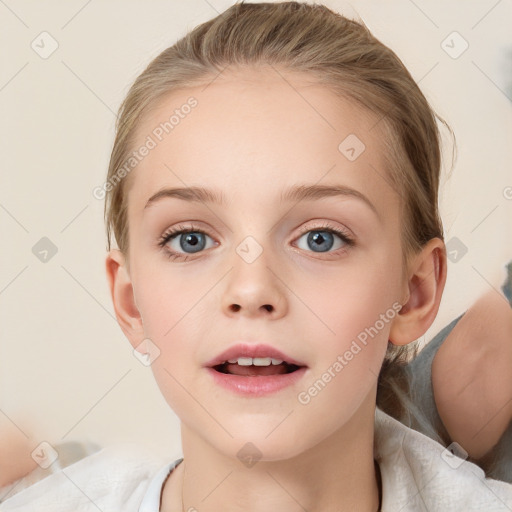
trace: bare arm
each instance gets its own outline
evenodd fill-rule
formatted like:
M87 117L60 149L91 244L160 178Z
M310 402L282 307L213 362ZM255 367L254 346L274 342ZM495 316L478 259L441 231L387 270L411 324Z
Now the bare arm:
M493 290L478 299L456 325L437 352L432 364L432 383L436 405L440 416L452 440L458 443L475 459L481 458L497 443L512 419L512 309L504 296Z
M29 473L38 466L32 458L31 455L33 441L28 439L4 416L0 414L0 487L3 487L21 478Z

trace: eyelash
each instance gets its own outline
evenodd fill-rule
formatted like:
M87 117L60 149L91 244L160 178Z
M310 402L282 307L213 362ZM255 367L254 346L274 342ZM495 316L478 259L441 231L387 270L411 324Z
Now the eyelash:
M210 236L208 233L201 229L197 228L192 224L188 225L189 226L179 225L171 228L162 235L158 241L158 246L165 251L167 257L171 260L178 260L187 261L190 255L179 253L172 251L167 248L167 243L178 235L189 233L199 233ZM351 247L355 246L355 240L344 231L326 222L322 226L310 227L305 227L300 230L299 238L301 238L303 235L312 231L325 231L336 235L345 243L346 247L337 250L327 254L339 254L345 252Z

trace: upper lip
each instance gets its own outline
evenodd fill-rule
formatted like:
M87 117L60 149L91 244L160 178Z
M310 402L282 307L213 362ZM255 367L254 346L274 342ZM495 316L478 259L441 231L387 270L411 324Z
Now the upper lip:
M284 353L269 345L261 344L246 344L240 343L232 346L206 363L205 367L213 367L221 364L231 359L236 359L242 357L261 358L268 357L281 360L289 364L292 364L298 366L306 366L303 362L298 361Z

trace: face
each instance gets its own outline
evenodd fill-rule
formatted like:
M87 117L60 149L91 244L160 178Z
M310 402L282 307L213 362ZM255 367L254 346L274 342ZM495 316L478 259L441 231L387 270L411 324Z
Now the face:
M258 447L264 460L285 459L308 450L344 427L364 404L374 402L377 378L387 347L389 331L399 308L402 293L399 197L385 179L382 140L372 114L297 75L287 74L286 81L272 69L226 71L209 85L173 93L160 102L139 127L137 148L150 136L157 142L131 174L128 202L130 276L135 302L142 319L143 333L134 345L148 337L160 352L151 367L164 397L187 429L232 458L248 440ZM270 345L303 366L281 389L266 393L239 393L218 383L233 378L206 367L208 362L238 343ZM189 188L194 186L212 191L219 201L204 196L194 201L192 194L162 193L164 189ZM154 131L178 109L179 122L159 140ZM304 197L297 193L297 187L336 187L342 193L312 192ZM192 108L182 108L192 96L198 103ZM262 373L274 371L269 367L253 371ZM237 371L250 371L238 364Z

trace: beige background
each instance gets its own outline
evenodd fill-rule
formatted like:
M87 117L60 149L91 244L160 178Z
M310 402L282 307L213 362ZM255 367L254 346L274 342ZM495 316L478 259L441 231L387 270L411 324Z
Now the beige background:
M200 22L206 21L234 3L230 1L88 1L0 1L0 120L1 167L0 220L2 239L0 285L1 336L0 355L0 426L17 424L19 434L36 431L32 443L88 439L103 445L134 440L156 451L168 451L170 459L180 452L179 421L160 395L150 371L136 359L115 320L104 273L105 242L102 202L94 198L91 190L104 182L113 136L115 113L130 84L152 58ZM509 165L512 160L512 48L508 21L512 18L511 1L375 1L327 1L327 6L353 17L357 11L375 35L397 52L439 114L449 122L457 135L459 156L451 179L443 178L441 205L447 242L456 236L467 248L467 254L449 265L449 276L439 316L423 340L427 340L492 286L498 290L505 277L503 265L512 258L512 176ZM455 30L470 44L467 50L455 60L446 53L440 44ZM48 237L59 251L45 263L36 258L31 248L43 237ZM55 52L44 60L32 47L45 38L45 49L51 48L50 36L38 36L45 30L59 44ZM456 51L462 41L454 41Z

